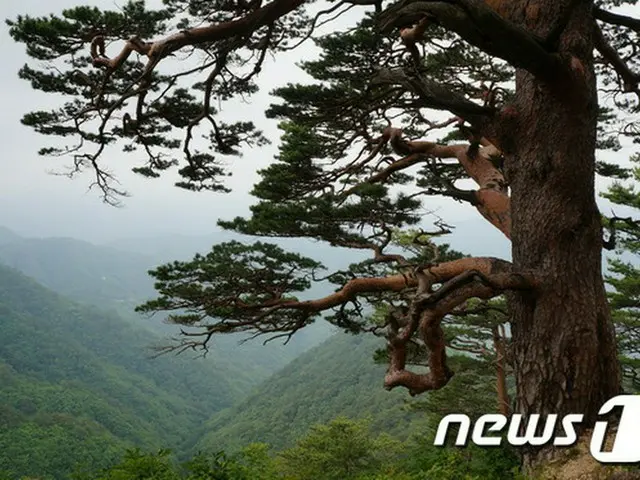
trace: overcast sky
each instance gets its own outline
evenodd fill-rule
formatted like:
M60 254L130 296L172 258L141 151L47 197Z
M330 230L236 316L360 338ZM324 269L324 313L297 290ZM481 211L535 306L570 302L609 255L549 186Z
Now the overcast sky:
M148 180L129 173L127 168L114 168L123 186L132 196L124 200L124 208L114 208L103 204L96 191L86 192L91 178L81 176L74 180L50 175L49 171L62 169L66 161L40 157L36 153L48 140L20 124L20 118L27 111L57 105L54 97L33 91L28 84L17 77L17 71L28 59L21 44L14 43L9 37L7 26L2 25L0 51L5 63L0 72L0 93L3 106L2 125L2 151L3 173L0 179L0 224L11 228L24 235L49 236L70 236L97 241L127 236L152 235L161 232L208 233L215 229L216 218L244 214L250 201L247 192L255 177L235 176L231 182L238 187L233 194L225 195L187 192L173 187L170 179ZM108 0L91 2L68 0L26 0L18 2L1 2L0 7L0 18L12 18L21 13L40 15L59 12L64 8L89 3L112 9L116 3ZM245 164L244 173L253 171L246 165L254 163L254 157L271 158L274 152L273 147L262 151L252 151L237 161ZM247 106L249 117L262 116L265 104L264 99L256 99L255 105ZM276 132L272 125L260 125L269 128Z
M104 205L95 191L86 192L90 179L81 176L74 180L50 175L48 171L62 168L66 161L38 157L37 152L47 141L19 123L24 112L58 105L53 97L32 90L29 84L17 78L17 71L28 59L21 44L16 44L9 38L7 26L3 24L0 33L0 57L4 60L0 72L0 93L3 110L1 129L2 141L0 188L0 224L26 236L68 236L101 243L124 237L134 237L173 233L194 234L208 234L217 230L216 219L245 214L252 200L247 193L257 177L252 173L272 160L278 133L275 122L264 119L264 109L269 103L268 90L287 82L305 78L295 66L295 61L313 54L313 49L303 47L264 69L260 80L264 92L253 98L251 103L240 108L243 117L253 120L274 141L274 145L265 148L246 150L243 157L235 159L234 176L230 183L234 190L233 194L195 193L173 188L171 178L150 180L138 177L117 166L126 163L126 155L121 156L114 169L123 187L133 195L125 200L122 209ZM482 220L474 209L435 199L425 207L438 210L438 214L457 225L456 234L450 238L453 245L475 254L504 255L509 249L508 243L497 230ZM22 0L0 3L0 18L14 18L19 14L42 15L61 12L63 8L84 4L93 4L112 10L117 3L112 0L94 1L52 0ZM227 121L239 118L236 111L222 111L222 118Z

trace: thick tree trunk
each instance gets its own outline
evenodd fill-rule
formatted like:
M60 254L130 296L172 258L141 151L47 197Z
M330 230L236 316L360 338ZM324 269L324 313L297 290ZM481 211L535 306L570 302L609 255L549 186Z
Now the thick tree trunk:
M507 388L506 377L506 360L505 337L501 331L503 326L495 326L492 333L493 337L494 349L496 353L496 357L495 361L496 367L496 388L498 404L498 411L505 416L509 416L511 404Z
M543 276L543 285L536 296L518 293L511 297L513 343L517 391L516 414L584 413L583 428L593 425L600 407L609 398L620 392L620 379L613 328L607 305L601 270L602 233L600 216L595 199L594 182L597 97L593 67L592 19L589 2L577 2L560 43L560 53L571 77L551 86L543 84L524 71L517 72L515 138L506 160L507 175L511 188L513 262L517 269L537 269ZM534 0L520 3L520 12L514 11L514 19L540 35L547 33L571 2L567 0ZM540 451L527 451L524 465L532 469L543 456Z

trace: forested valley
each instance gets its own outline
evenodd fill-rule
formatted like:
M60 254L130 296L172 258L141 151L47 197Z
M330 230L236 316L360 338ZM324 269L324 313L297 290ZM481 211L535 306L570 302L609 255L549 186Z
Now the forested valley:
M173 327L133 314L130 307L149 293L149 280L139 274L152 266L154 260L135 253L65 238L24 239L5 228L0 230L0 298L2 337L0 345L0 479L121 478L308 478L388 478L426 469L431 478L441 478L441 470L458 464L468 453L434 451L417 459L405 452L423 450L431 433L425 406L404 404L406 393L384 391L379 383L385 367L374 362L375 352L385 344L379 338L354 336L322 324L303 332L287 345L257 341L239 343L240 337L221 337L204 359L192 354L157 356L156 348L167 344ZM481 391L467 401L476 412L493 407L493 393L480 364L471 379ZM508 452L498 453L501 462L492 473L481 459L486 455L478 450L479 458L466 458L467 466L481 475L510 472L516 458ZM441 415L447 408L434 394L434 410ZM341 371L340 379L326 372ZM473 359L461 357L460 361L474 363Z
M149 280L139 274L154 265L154 259L135 253L65 238L24 239L5 228L0 232L0 315L3 335L0 345L0 479L140 479L399 478L455 478L467 471L479 478L501 478L518 466L513 451L439 451L429 446L434 420L453 408L449 399L464 394L463 409L478 415L495 405L490 373L483 362L462 356L456 361L468 363L470 373L456 380L448 394L412 403L404 392L386 392L379 383L386 368L373 360L385 342L373 336L353 336L323 324L302 333L286 345L256 341L239 344L239 337L221 337L204 359L192 354L157 356L155 348L167 344L173 328L132 313L130 307L149 293Z
M474 418L499 409L495 346L491 337L491 325L503 324L505 318L488 316L452 321L450 328L458 334L463 331L466 344L452 342L452 367L460 372L447 388L414 400L404 392L382 389L384 340L373 335L353 335L322 323L301 332L288 344L256 340L244 342L238 334L218 338L204 358L194 353L156 355L168 344L175 327L134 313L132 308L150 294L152 283L143 273L167 258L188 258L207 239L173 240L170 251L152 248L162 240L132 239L115 246L96 245L67 238L24 238L3 227L0 231L0 310L2 333L0 345L0 479L162 479L435 479L486 479L519 478L519 457L508 447L493 449L446 447L442 449L432 446L436 423L449 412L465 412ZM635 265L640 232L626 228L624 244L609 264L610 299L620 333L621 353L629 390L637 392L638 346L635 334L640 325L636 306L640 271ZM630 207L637 196L633 183L618 184L606 194L613 201ZM327 248L323 255L339 263L340 253ZM514 385L507 370L508 397ZM147 255L135 250L141 244Z
M292 341L288 348L273 344L263 347L259 341L238 346L240 337L229 337L216 344L206 359L189 356L158 355L158 349L170 342L173 327L133 314L133 305L142 301L152 288L152 283L144 274L154 261L138 254L65 238L41 239L22 238L3 228L0 232L0 299L2 334L0 345L1 396L0 471L13 478L29 475L43 475L47 478L62 478L83 462L95 467L109 465L127 448L135 446L149 450L169 448L181 458L190 453L210 416L244 398L251 390L302 352L326 338L330 333L329 327L321 327Z

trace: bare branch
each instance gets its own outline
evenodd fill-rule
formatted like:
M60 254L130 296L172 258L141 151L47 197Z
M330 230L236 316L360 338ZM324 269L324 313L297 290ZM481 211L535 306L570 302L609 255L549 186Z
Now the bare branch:
M623 85L622 88L623 92L638 92L638 84L640 81L640 74L632 72L628 66L615 49L608 42L599 26L594 24L594 37L596 47L607 63L613 67L622 80Z
M593 10L595 18L609 24L626 27L635 31L640 32L640 19L619 14L607 11L595 6Z

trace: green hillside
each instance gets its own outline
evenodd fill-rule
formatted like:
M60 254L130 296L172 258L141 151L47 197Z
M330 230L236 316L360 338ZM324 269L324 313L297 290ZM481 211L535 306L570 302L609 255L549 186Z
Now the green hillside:
M33 465L36 471L59 472L73 464L77 458L128 443L147 448L169 447L183 452L188 450L204 421L213 413L232 404L254 386L262 376L219 355L213 360L196 360L186 357L166 356L150 360L149 342L161 342L161 338L114 315L72 302L12 269L0 265L0 324L2 328L0 359L2 382L0 401L2 408L0 436L0 468L25 474ZM76 444L79 450L73 455L59 455L48 445L52 442L69 447ZM85 442L89 451L83 451Z
M198 251L205 251L215 239L184 236L149 238L138 241L133 240L118 242L118 248L93 244L70 238L23 238L3 227L0 230L0 263L13 267L47 287L75 301L117 311L122 316L140 326L150 329L166 338L176 335L178 331L177 327L164 324L160 318L147 319L133 313L134 307L155 295L152 278L147 274L148 270L161 263L180 258L188 258ZM284 347L281 342L271 342L266 347L262 345L263 339L237 345L243 337L231 336L215 339L212 357L226 359L233 354L238 367L255 376L256 383L278 370L301 353L318 344L330 335L330 326L321 322L299 333ZM141 253L144 244L147 248L147 255ZM131 251L122 250L128 247Z
M39 380L30 375L20 374L8 364L0 361L0 470L0 478L16 479L24 475L33 476L47 474L47 478L64 478L65 474L83 465L89 469L103 468L113 463L121 454L123 449L131 445L130 441L119 436L94 418L99 418L111 425L136 420L127 412L120 415L114 400L104 398L79 382L67 381L56 383ZM113 421L108 419L115 414Z
M421 422L425 417L419 413L406 411L404 407L405 400L410 398L406 392L399 390L388 392L381 387L386 366L373 364L373 352L383 345L383 341L374 337L337 334L319 346L305 353L261 385L250 397L229 409L216 414L207 424L207 432L196 446L201 450L234 449L252 442L265 442L277 449L290 446L314 424L325 423L338 416L354 418L370 417L373 430L396 434L401 438L407 434L410 424Z

